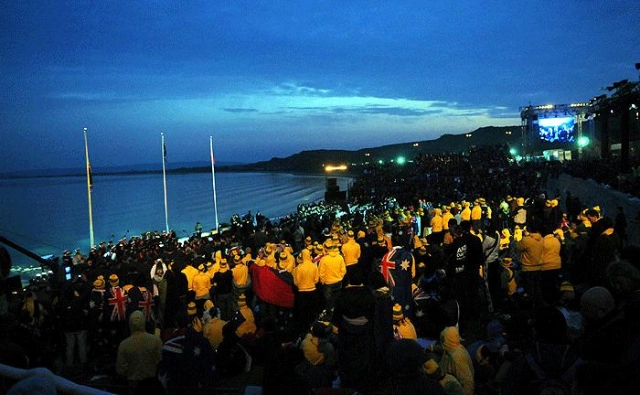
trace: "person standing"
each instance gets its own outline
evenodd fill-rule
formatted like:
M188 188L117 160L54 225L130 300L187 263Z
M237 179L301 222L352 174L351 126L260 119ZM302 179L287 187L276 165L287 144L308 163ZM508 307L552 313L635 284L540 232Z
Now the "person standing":
M348 275L348 284L336 299L331 321L334 326L338 328L338 344L337 351L339 358L338 368L342 387L356 390L363 393L370 393L372 382L371 377L373 370L374 343L373 332L373 322L376 300L370 289L364 286L360 273L354 272Z
M156 378L156 373L157 367L161 360L163 344L159 337L150 334L145 331L145 319L142 311L134 311L129 318L129 324L131 335L120 343L118 347L116 363L116 370L118 374L128 380L129 393L132 394L139 392L140 388L144 388L154 392L161 387Z
M359 264L359 260L361 255L361 248L359 244L355 241L355 235L352 229L346 233L347 237L347 241L341 246L341 251L344 258L347 271L348 272L355 270L362 270Z
M336 300L341 292L343 279L346 274L346 265L343 257L339 253L338 248L329 240L324 244L325 250L329 252L321 258L319 264L319 278L322 285L323 293L325 300L325 306L328 311L332 310Z
M320 306L319 296L316 286L319 281L319 274L318 267L312 261L310 251L304 248L297 258L298 264L293 271L293 281L296 288L294 303L294 311L296 320L299 324L299 333L305 333L314 321L319 312Z
M541 263L544 246L542 236L533 225L530 225L524 230L522 239L517 243L516 250L520 255L521 267L521 276L520 276L525 293L529 295L532 300L534 308L538 308L542 300L540 285L540 281Z
M460 306L460 325L465 330L475 328L467 328L468 325L472 327L478 324L479 313L478 302L478 297L479 287L481 283L480 269L484 262L483 248L482 243L478 237L471 233L471 222L463 220L457 228L458 233L452 243L448 248L449 256L449 260L446 271L449 282L449 289L454 297L458 302Z

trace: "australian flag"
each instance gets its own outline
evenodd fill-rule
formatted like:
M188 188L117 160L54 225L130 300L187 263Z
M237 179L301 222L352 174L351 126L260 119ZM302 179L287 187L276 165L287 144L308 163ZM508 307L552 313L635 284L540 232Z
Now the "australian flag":
M402 306L405 316L412 317L413 298L412 297L412 277L414 262L414 258L410 250L402 247L395 247L385 255L382 260L380 269L391 290L394 301Z
M212 386L214 381L215 367L214 353L209 342L201 333L189 328L184 336L179 336L169 340L164 344L162 354L162 359L158 367L158 379L169 393L175 393L186 388L200 389Z

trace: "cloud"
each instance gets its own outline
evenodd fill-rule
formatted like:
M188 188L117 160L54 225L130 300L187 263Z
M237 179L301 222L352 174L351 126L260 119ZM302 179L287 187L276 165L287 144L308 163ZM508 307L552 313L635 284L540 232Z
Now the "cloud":
M224 108L223 111L234 113L255 113L259 111L257 109L239 108Z

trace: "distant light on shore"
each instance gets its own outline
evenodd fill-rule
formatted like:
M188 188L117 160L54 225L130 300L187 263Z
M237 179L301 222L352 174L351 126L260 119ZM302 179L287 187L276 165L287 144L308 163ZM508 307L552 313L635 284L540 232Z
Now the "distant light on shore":
M347 170L347 165L341 164L343 165L325 165L325 167L324 167L326 172L341 171Z

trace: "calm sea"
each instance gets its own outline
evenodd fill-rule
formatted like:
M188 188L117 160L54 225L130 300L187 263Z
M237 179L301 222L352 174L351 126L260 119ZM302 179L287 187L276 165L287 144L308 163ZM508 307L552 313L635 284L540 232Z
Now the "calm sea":
M72 177L33 178L0 180L0 235L41 256L51 254L61 256L62 251L80 248L85 254L90 247L88 203L85 177ZM126 175L94 176L94 188L92 193L95 242L117 240L125 236L138 235L147 231L166 229L162 174L140 175ZM260 212L271 219L295 212L299 204L319 201L324 198L326 178L322 176L308 176L273 173L217 173L215 178L219 223L228 223L231 215ZM192 234L196 222L201 221L205 231L215 228L215 217L212 178L210 173L167 174L168 224L180 237ZM39 268L39 263L8 247L16 272L31 277ZM336 178L341 190L346 190L350 178Z

